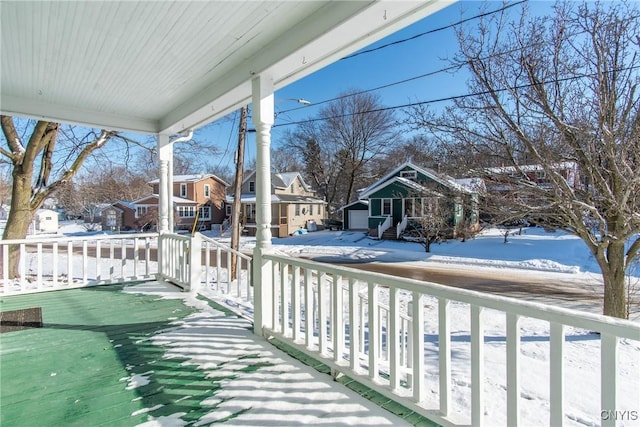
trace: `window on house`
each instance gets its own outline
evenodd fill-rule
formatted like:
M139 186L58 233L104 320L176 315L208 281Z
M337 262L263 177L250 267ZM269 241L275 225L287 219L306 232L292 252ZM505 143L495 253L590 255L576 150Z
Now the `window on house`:
M137 206L136 209L136 217L138 218L142 217L147 214L147 206Z
M408 216L409 217L414 217L416 216L414 210L414 199L410 198L406 199L404 199L404 214Z
M311 203L309 206L309 214L311 215L315 214L313 212L313 206Z
M106 221L106 225L109 227L115 227L117 224L116 212L114 211L108 211L107 214Z
M232 210L232 205L228 204L226 204L225 207L225 212L226 216L231 216Z
M413 170L408 170L406 171L401 171L400 173L400 177L402 177L410 179L417 179L417 172Z
M211 218L211 211L210 206L203 206L199 208L199 211L198 216L200 220L210 220Z
M383 199L382 202L382 215L384 216L388 216L392 214L391 209L392 203L391 199Z
M295 183L292 183L291 187L290 188L291 193L294 194L295 192Z
M301 205L297 204L295 206L295 215L298 216L300 215L300 206Z
M185 198L187 197L187 184L185 183L181 183L180 186L180 197Z
M249 184L249 191L250 193L254 193L255 191L255 181L250 181Z
M182 218L194 218L195 216L195 207L191 206L179 206L178 209L178 216Z
M204 187L204 197L206 198L210 198L210 186L209 184L205 184Z

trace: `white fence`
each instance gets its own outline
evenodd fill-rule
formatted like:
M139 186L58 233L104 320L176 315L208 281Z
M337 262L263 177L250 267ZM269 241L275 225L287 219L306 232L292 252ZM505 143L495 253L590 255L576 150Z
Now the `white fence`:
M627 392L640 398L639 372L622 386L618 373L622 368L618 353L621 341L637 355L640 348L640 325L632 322L427 283L274 255L266 255L265 259L271 262L274 279L272 325L268 333L325 362L335 370L356 378L373 389L443 425L522 425L522 412L534 413L534 424L564 425L569 420L582 420L571 404L584 398L580 381L570 381L567 364L573 353L582 351L579 345L584 340L599 341L599 349L594 356L598 370L583 375L595 375L595 382L600 388L600 402L591 402L592 417L606 425L615 425L616 417L607 415L625 409L619 398ZM524 366L523 355L529 342L544 341L548 353L539 356L547 359L540 372L528 373L536 377L535 390L541 390L534 400L523 387L524 373L533 366ZM540 336L522 337L522 322L537 322L542 325ZM504 400L504 414L495 413L493 401L498 396ZM490 311L492 320L500 316L502 325L488 324L485 318ZM638 407L629 407L629 421L638 416ZM531 399L542 405L541 409L532 404ZM490 349L492 359L485 356Z
M6 295L72 288L114 283L119 283L151 279L156 277L157 263L152 260L152 243L158 238L156 233L130 234L77 237L54 237L12 240L0 240L0 249L1 261L0 294ZM9 259L13 256L19 256L17 277L12 277Z

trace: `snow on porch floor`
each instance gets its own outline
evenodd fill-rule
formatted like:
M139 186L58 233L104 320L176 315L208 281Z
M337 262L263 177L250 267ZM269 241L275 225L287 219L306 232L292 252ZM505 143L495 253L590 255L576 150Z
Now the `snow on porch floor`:
M307 425L431 425L423 417L388 402L372 402L320 372L291 357L253 334L248 321L216 309L216 305L156 282L131 286L107 286L0 298L3 311L42 306L43 327L5 333L0 336L0 424L20 426L40 425L177 426L218 424L264 426ZM399 415L383 409L378 403Z

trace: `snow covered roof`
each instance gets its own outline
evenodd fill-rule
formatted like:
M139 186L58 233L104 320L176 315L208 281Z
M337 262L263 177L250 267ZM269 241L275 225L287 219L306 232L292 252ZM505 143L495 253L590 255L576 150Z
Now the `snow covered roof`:
M487 188L483 179L478 177L472 177L470 178L465 178L455 179L455 182L473 192L483 193Z
M410 162L405 162L388 173L379 180L363 191L360 195L360 197L365 197L373 192L372 190L379 188L381 183L390 179L398 174L399 172L408 167L428 177L434 181L439 183L444 186L448 187L460 192L470 193L475 192L457 182L457 180L447 175L438 173L430 169L420 167Z
M577 170L578 167L576 162L566 161L547 165L537 164L528 165L510 166L494 167L490 168L486 168L485 171L489 173L500 174L504 174L516 172L518 169L524 172L530 172L541 171L546 169L561 170Z
M213 174L191 174L187 175L173 175L173 183L180 183L197 182L201 181L205 179L212 178L218 181L224 185L229 187L229 184L220 178ZM159 179L155 179L150 181L149 180L149 184L159 184Z
M298 176L306 191L312 191L311 187L307 185L302 176L301 172L285 172L283 173L271 173L271 184L272 188L276 188L285 189L289 187L295 180ZM245 175L243 180L243 184L249 181L255 180L256 171L251 171Z
M135 205L139 205L146 204L143 202L154 200L151 204L157 205L159 197L157 194L153 194L141 198L136 200L131 203ZM180 198L182 197L173 196L171 201L175 204L193 204L193 205L197 204L196 202L188 199Z
M402 177L397 176L385 181L378 181L377 186L370 187L361 194L360 195L361 198L365 198L378 191L386 187L395 183L400 183L409 188L413 190L418 194L431 194L437 196L441 196L441 194L418 183L412 180Z
M297 195L281 195L283 194L278 195L272 194L271 197L271 203L302 203L327 204L324 200L307 196ZM241 194L241 203L256 203L256 196L253 192L248 194ZM234 198L231 194L226 197L226 203L233 203Z

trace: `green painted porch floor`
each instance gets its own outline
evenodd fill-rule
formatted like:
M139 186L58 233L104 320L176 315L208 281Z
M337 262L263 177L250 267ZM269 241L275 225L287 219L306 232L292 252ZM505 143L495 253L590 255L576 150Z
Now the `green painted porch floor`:
M180 425L206 425L230 422L235 425L279 425L270 412L258 407L239 407L228 416L212 417L211 412L219 404L211 401L225 384L195 363L175 354L167 357L168 347L152 342L150 338L175 327L175 322L197 311L180 299L164 299L152 294L135 294L119 292L123 286L107 286L0 298L0 309L4 311L42 307L43 327L0 333L0 425L9 427L48 426L133 426L147 422L150 418L173 417L180 413ZM387 409L405 423L422 426L431 425L426 419L376 395L370 389L360 389L356 383L345 386ZM245 355L236 356L235 363L243 366L235 372L240 376L250 377L252 371L264 371L267 376L275 367L269 360L280 363L282 359L263 359L270 350L251 350ZM323 368L307 360L301 361L323 373ZM234 315L226 311L221 317L233 322ZM224 414L228 400L220 403L220 412ZM206 302L221 312L221 307L211 301ZM231 401L239 402L243 399L240 393ZM322 387L324 379L309 387ZM283 371L274 378L286 376L288 372ZM295 391L299 384L292 383L291 388ZM221 340L229 339L223 332ZM280 389L274 389L274 394L281 393ZM288 368L292 372L301 368Z
M179 300L165 300L154 296L132 295L113 291L122 288L111 286L7 297L0 299L2 311L42 306L44 327L0 334L0 425L5 426L63 426L133 425L147 421L147 414L143 409L162 404L162 413L186 412L190 419L196 419L203 415L203 409L194 404L199 394L205 394L212 384L195 367L181 366L182 359L162 359L164 349L149 342L147 338L163 328L169 327L170 318L181 318L193 312ZM128 391L128 380L151 370L155 372L149 384Z

